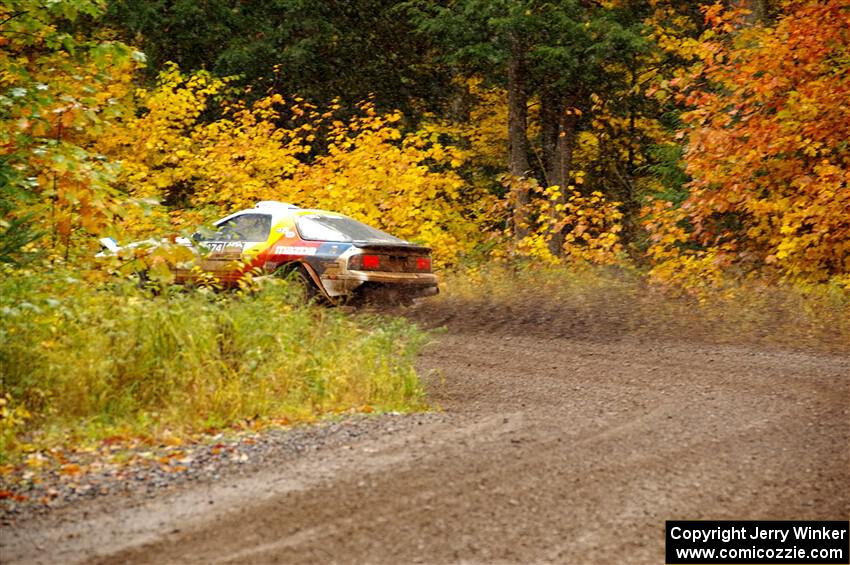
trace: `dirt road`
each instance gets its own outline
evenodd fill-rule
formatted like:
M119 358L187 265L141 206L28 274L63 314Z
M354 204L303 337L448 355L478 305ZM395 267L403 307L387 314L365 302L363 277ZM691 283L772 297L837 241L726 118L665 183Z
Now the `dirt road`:
M444 410L438 414L373 418L350 429L340 424L328 433L336 439L295 454L283 453L248 472L201 484L191 483L153 498L107 497L60 510L46 517L15 523L2 533L2 562L165 563L457 562L662 563L665 519L848 519L850 511L850 356L629 338L583 340L556 332L528 332L527 322L493 326L451 323L419 360L432 400Z

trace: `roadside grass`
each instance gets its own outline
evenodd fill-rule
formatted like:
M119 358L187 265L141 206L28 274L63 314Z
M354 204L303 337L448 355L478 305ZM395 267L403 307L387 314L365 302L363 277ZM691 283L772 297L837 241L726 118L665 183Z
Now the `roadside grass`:
M157 297L124 281L112 282L108 288L90 284L70 272L33 275L7 268L0 285L0 463L16 461L26 452L99 441L110 436L174 437L249 421L304 422L347 411L410 411L424 408L424 393L413 366L414 356L428 336L406 320L375 316L348 316L340 310L305 304L299 289L280 280L270 280L256 293L217 293L201 290L173 290Z
M471 323L472 318L498 317L503 310L511 311L506 321L512 320L531 332L556 333L578 338L614 339L627 335L643 338L686 339L729 344L760 344L828 352L850 352L850 294L836 285L823 284L805 288L756 280L730 280L724 287L694 295L649 283L642 271L629 267L594 267L544 266L503 263L493 263L483 266L456 270L443 275L443 293L432 306L452 313L459 324Z

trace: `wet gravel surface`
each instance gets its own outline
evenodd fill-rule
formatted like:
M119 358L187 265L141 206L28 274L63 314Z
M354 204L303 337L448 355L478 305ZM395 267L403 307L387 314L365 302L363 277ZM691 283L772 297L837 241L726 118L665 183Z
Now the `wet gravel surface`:
M203 438L203 443L172 445L163 444L143 445L130 450L116 443L114 453L108 447L95 452L62 452L63 465L45 463L45 468L37 468L12 481L0 482L0 491L7 493L0 503L0 526L11 526L19 519L46 515L82 501L101 497L148 498L196 484L228 477L251 474L273 462L280 463L314 452L329 449L343 449L360 438L378 433L392 433L401 429L444 420L449 416L435 412L419 414L352 415L341 417L337 421L291 427L266 428L258 432L246 431L213 435ZM117 457L119 462L109 462Z

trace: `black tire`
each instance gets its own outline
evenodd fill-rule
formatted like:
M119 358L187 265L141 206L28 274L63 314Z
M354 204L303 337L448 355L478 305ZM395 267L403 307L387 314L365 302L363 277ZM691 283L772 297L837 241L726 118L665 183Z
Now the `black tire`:
M281 277L298 286L303 289L305 300L308 302L321 300L322 294L303 265L285 265L276 271L276 275Z
M299 265L293 274L293 279L304 289L305 297L308 301L314 300L321 296L321 294L315 283L310 276L305 267Z

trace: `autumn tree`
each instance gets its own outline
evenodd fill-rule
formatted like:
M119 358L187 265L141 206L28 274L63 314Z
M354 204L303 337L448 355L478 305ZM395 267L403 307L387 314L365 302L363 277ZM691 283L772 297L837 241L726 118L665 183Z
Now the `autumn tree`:
M716 4L706 9L705 17L712 26L701 44L701 61L688 81L682 82L682 101L691 108L683 117L687 126L688 142L685 158L692 179L687 197L681 202L657 201L648 209L647 223L656 244L649 250L655 261L654 273L665 279L688 272L695 278L720 277L720 271L735 267L739 272L772 271L795 280L845 279L850 271L850 149L850 110L846 104L850 91L850 11L845 1L785 1L774 25L741 26L742 13Z
M45 235L51 239L39 246L69 256L75 234L101 232L119 208L115 192L110 184L112 171L109 164L89 150L91 139L126 111L123 101L132 88L130 81L134 70L143 59L141 54L120 43L89 38L73 33L75 23L82 18L96 19L101 13L101 3L93 0L75 0L45 3L32 0L12 0L0 6L0 147L1 208L4 215L0 229L0 254L4 260L19 260L26 245Z
M441 39L438 59L488 78L491 84L504 86L507 94L507 168L510 174L515 238L520 241L528 236L532 228L527 211L533 181L560 188L551 201L549 245L553 254L560 255L565 233L560 215L573 174L573 155L579 131L589 123L589 116L594 106L593 99L622 89L627 73L626 63L646 48L647 44L639 33L633 10L612 6L605 7L578 1L554 3L528 2L487 2L476 0L460 0L446 4L422 1L407 4L421 32ZM531 102L538 103L539 156L534 158L528 132L528 109Z

